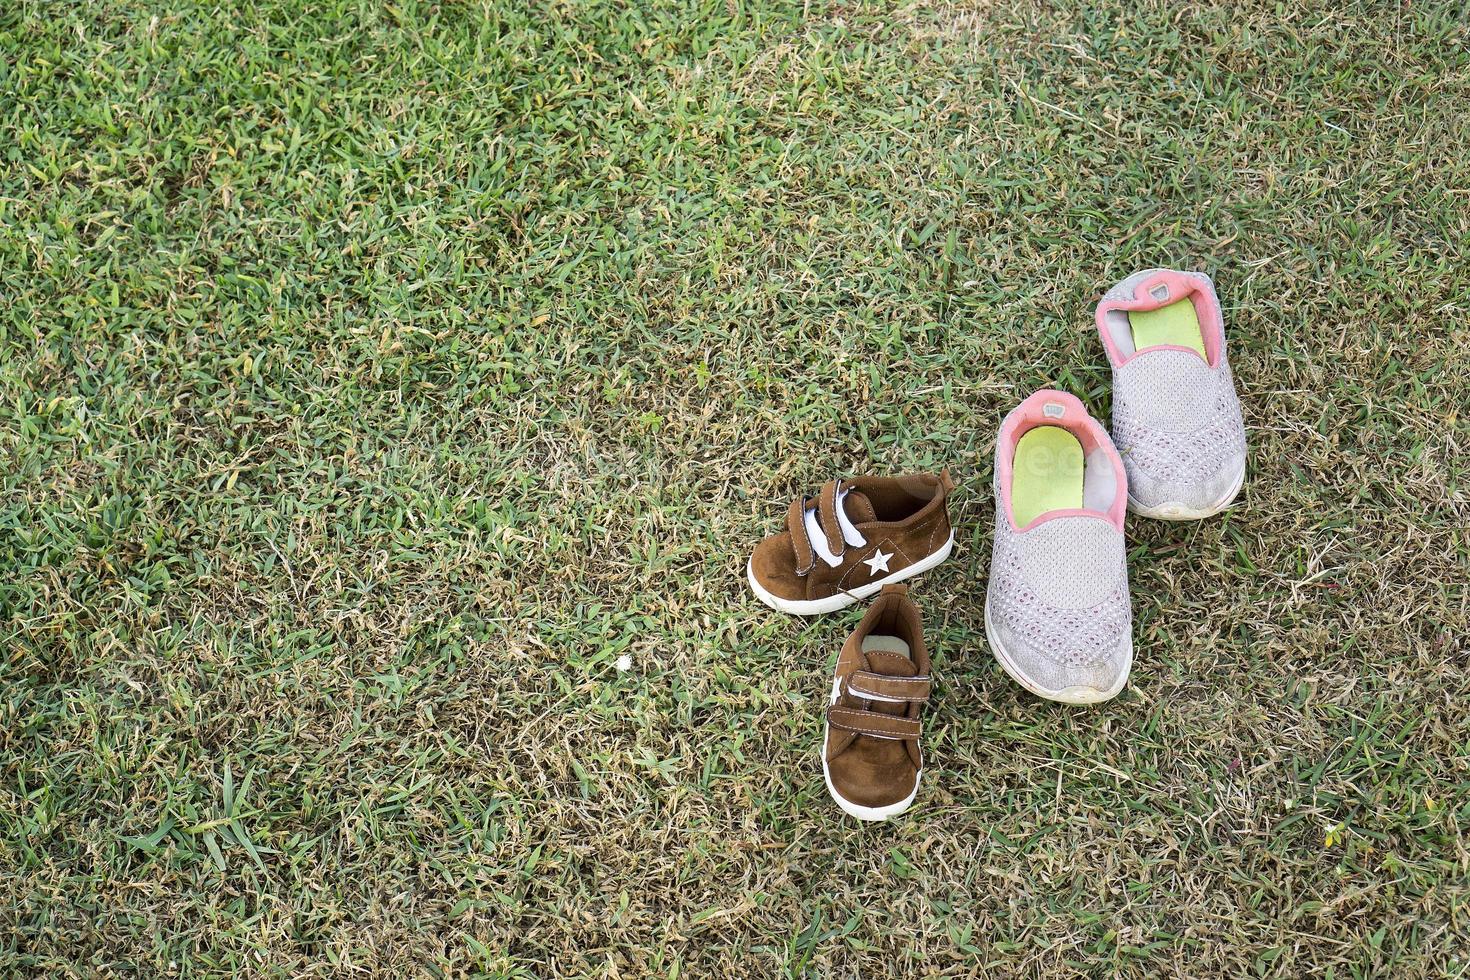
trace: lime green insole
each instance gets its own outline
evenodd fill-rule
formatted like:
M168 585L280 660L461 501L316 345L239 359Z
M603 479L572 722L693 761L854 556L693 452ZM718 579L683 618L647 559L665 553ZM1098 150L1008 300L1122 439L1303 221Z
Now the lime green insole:
M1151 311L1136 311L1127 313L1136 351L1159 345L1174 345L1194 349L1202 358L1206 357L1202 334L1193 302L1188 297Z
M1080 442L1066 430L1050 425L1042 425L1027 431L1017 442L1013 462L1011 497L1012 514L1016 527L1024 527L1037 517L1052 510L1081 508L1083 504L1084 456Z

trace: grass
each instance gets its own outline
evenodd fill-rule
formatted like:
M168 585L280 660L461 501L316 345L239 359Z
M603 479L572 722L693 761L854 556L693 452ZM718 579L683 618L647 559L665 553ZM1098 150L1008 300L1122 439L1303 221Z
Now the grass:
M17 0L0 13L0 971L55 976L658 976L1101 975L1412 977L1470 973L1470 725L1466 721L1470 559L1470 36L1464 4L903 2L261 2L217 5ZM1041 703L1006 680L983 640L991 443L1002 412L1043 383L1071 389L1106 418L1110 382L1089 309L1109 282L1152 263L1210 270L1222 292L1253 453L1243 502L1223 518L1183 526L1133 520L1129 529L1138 662L1126 693L1095 711ZM889 826L855 826L826 799L816 751L831 661L857 610L802 622L770 613L746 592L743 562L792 497L837 473L954 470L960 549L918 585L941 681L926 728L929 771L917 808Z

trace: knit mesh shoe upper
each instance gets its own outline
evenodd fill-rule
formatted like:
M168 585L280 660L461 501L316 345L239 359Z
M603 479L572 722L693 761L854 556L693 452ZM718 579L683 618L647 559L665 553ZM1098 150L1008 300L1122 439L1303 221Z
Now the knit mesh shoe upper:
M1115 371L1112 434L1122 453L1134 499L1150 507L1175 500L1201 510L1228 492L1244 462L1246 446L1240 408L1227 362L1212 371L1196 354L1162 348L1136 356Z
M990 598L994 620L1021 641L1017 652L1070 669L1105 666L1130 628L1131 616L1123 536L1107 523L1091 517L1065 517L1038 526L1019 535L1006 520L998 520L992 556Z
M1148 269L1128 277L1107 293L1096 314L1097 325L1113 369L1113 437L1126 465L1133 508L1153 516L1178 517L1206 516L1228 505L1244 474L1246 447L1242 415L1226 353L1223 322L1212 283L1207 275ZM1192 303L1205 356L1168 343L1136 349L1128 320L1130 312L1145 312L1184 302Z

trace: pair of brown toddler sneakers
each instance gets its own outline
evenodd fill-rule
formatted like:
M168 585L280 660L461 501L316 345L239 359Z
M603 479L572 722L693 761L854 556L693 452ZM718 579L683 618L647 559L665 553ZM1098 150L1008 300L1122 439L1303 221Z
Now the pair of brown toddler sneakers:
M758 597L773 608L802 616L835 611L876 594L877 598L843 647L837 663L826 719L822 764L829 793L844 811L862 820L883 820L907 810L917 794L922 768L920 715L931 691L930 661L923 637L920 614L902 580L938 565L949 555L955 542L946 503L953 485L947 472L893 478L865 477L827 482L815 498L794 500L787 512L786 529L760 542L748 564L748 581Z

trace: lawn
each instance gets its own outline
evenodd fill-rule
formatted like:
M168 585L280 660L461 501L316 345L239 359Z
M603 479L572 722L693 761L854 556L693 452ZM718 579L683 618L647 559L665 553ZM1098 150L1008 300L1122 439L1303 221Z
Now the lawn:
M475 2L11 0L0 22L0 974L62 976L845 977L1107 975L1414 977L1470 974L1470 31L1464 3L831 2L792 0ZM1006 679L986 646L982 617L992 523L991 450L1001 415L1037 386L1065 387L1107 418L1110 379L1090 308L1116 278L1153 264L1210 271L1219 286L1251 443L1250 473L1239 505L1206 523L1129 522L1137 665L1123 695L1093 710L1040 702ZM832 661L860 609L802 621L772 612L748 594L744 561L793 497L836 475L940 468L955 473L956 557L916 582L939 677L924 736L929 767L916 808L886 826L846 820L826 796L817 750Z

